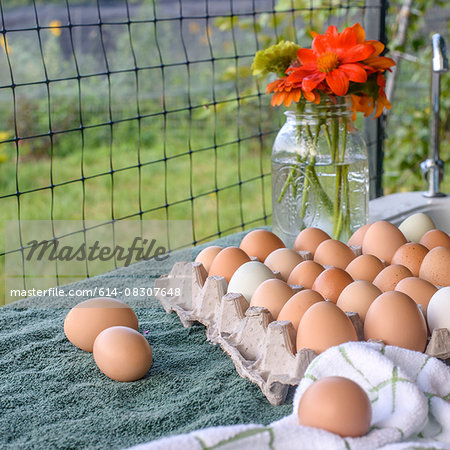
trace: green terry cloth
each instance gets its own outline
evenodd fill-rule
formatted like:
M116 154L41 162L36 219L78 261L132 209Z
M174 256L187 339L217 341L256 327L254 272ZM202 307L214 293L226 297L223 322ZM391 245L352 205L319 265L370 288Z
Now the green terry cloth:
M134 309L139 319L139 331L147 337L152 347L154 361L149 373L144 379L130 383L115 382L103 375L97 367L91 354L78 349L66 339L63 328L64 318L72 306L89 297L33 297L0 308L0 449L52 448L77 449L123 448L162 437L213 426L247 423L267 424L288 414L292 407L289 400L282 406L271 406L256 385L238 375L230 358L220 348L207 343L204 326L198 325L185 329L175 314L166 314L155 298L116 296ZM175 261L190 260L205 246L173 253L168 260L162 262L146 261L71 285L79 289L151 287L156 277L169 272ZM207 245L238 245L244 234L243 232L208 243Z

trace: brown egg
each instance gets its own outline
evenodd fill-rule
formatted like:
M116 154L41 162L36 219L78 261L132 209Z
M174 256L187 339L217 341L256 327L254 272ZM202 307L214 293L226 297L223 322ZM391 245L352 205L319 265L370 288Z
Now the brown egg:
M428 249L424 246L418 243L407 243L398 248L393 256L391 264L399 264L404 266L408 268L415 277L419 276L420 267L425 256L428 252Z
M425 233L420 240L420 243L430 250L436 247L442 246L450 249L450 236L443 231L437 229L433 229Z
M316 250L314 257L314 261L322 265L326 265L336 267L341 269L345 269L348 265L356 256L354 252L345 244L337 240L332 239L328 239L319 244Z
M325 270L319 274L314 283L312 289L320 293L324 298L336 303L341 293L345 287L354 281L350 275L342 269L337 268L333 267Z
M364 225L354 232L347 243L348 246L362 246L363 240L366 233L368 229L372 224L368 224Z
M219 276L224 277L228 284L230 280L235 271L243 264L250 261L249 257L242 249L235 247L227 247L220 251L217 255L212 262L208 275L211 276Z
M311 227L303 230L299 233L294 243L294 247L293 247L295 251L308 251L314 256L316 249L320 243L331 238L327 233L318 228Z
M401 292L395 291L390 291L382 294L374 300L367 312L364 324L364 334L366 340L372 339L381 340L386 344L405 348L421 352L424 352L427 342L427 326L423 315L420 311L416 303L407 295Z
M366 254L367 255L361 255L352 260L349 265L345 268L346 272L350 274L354 280L363 280L367 281L372 282L379 273L385 268L385 264L381 260L375 256Z
M317 355L330 347L350 341L358 341L356 331L351 321L344 312L333 303L326 301L321 301L314 304L304 313L297 330L297 350L304 348L312 349Z
M387 267L381 271L373 281L374 285L384 292L394 290L399 281L405 278L413 276L410 270L404 266L399 264L394 264Z
M428 306L428 304L431 298L438 289L433 285L429 282L420 278L416 277L408 277L399 281L395 288L396 291L402 292L406 294L410 297L418 304L422 305L426 313Z
M441 246L431 249L425 257L420 268L419 277L433 284L433 285L442 287L446 286L450 286L450 249Z
M380 259L390 264L394 254L399 247L407 242L406 238L396 226L386 221L379 221L372 224L366 232L363 241L362 250L363 254L371 254L376 256Z
M64 331L67 338L72 344L85 351L92 352L95 339L101 331L107 328L118 325L121 325L138 330L138 320L136 314L127 304L112 298L93 298L80 303L70 310L65 319L64 324Z
M136 381L146 375L150 368L152 363L152 351L150 345L144 336L135 330L127 327L119 326L115 326L102 331L95 340L93 350L94 359L98 367L105 375L114 380L122 382Z
M307 289L311 289L313 285L315 280L320 273L325 270L321 265L313 261L303 261L294 268L291 273L288 279L288 284L296 285L300 285Z
M267 308L271 314L273 319L276 320L281 310L286 303L294 294L294 292L290 286L284 281L277 279L270 279L261 283L256 289L251 297L250 306L257 306Z
M281 248L275 250L267 256L264 262L265 265L269 267L272 271L276 271L280 272L281 278L285 281L287 281L291 272L299 263L303 261L302 256L298 253L291 249L285 248Z
M217 255L223 248L219 246L209 246L204 249L199 253L195 259L195 262L199 262L202 263L204 268L205 268L206 272L209 272L212 262Z
M277 320L282 321L290 321L295 329L297 330L300 321L303 315L309 307L316 303L320 301L324 301L324 298L317 292L313 290L309 289L304 289L291 297L286 303L281 310L278 316Z
M323 429L344 437L359 437L365 435L369 429L372 416L371 404L367 394L359 385L350 379L339 376L327 376L313 382L305 391L300 400L298 410L298 419L299 425Z
M262 262L264 262L267 256L275 250L279 248L285 248L285 246L281 239L273 233L267 230L258 229L250 232L241 241L240 247L247 255L257 257Z
M374 300L382 293L381 290L368 281L359 280L347 285L341 293L336 304L340 308L345 312L354 312L358 313L359 317L364 321L367 311Z

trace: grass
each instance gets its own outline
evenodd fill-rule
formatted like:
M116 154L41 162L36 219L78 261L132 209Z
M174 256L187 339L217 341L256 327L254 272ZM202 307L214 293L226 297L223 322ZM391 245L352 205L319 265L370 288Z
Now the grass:
M63 183L68 183L52 190L48 188L24 194L3 199L0 226L4 229L5 221L17 219L20 206L20 220L107 220L129 217L138 221L142 209L142 220L188 220L194 223L192 235L186 235L186 242L202 242L217 236L218 230L227 233L248 227L264 224L271 210L270 177L261 175L270 173L270 143L262 143L255 130L249 129L240 143L236 142L236 126L229 125L217 129L216 140L218 146L214 147L212 116L194 117L190 142L185 119L169 120L164 147L160 123L147 124L146 132L155 135L153 141L139 147L137 141L130 143L130 134L115 132L112 146L108 137L99 147L86 146L83 155L77 142L55 142L53 158L46 155L36 158L29 156L20 158L17 167L13 153L7 162L0 164L0 196L16 191L16 172L20 192L46 187ZM0 285L0 304L4 303L4 256L0 260L0 270L3 279ZM0 248L6 248L3 233L0 238ZM74 145L70 152L64 145ZM86 180L81 181L82 169ZM168 159L164 160L164 151Z
M26 194L1 199L0 225L3 229L7 220L17 220L19 211L21 220L96 220L105 221L130 217L137 221L142 210L142 220L187 220L195 225L186 237L186 242L203 242L216 237L219 229L226 234L237 230L267 223L267 217L271 212L270 155L273 133L258 138L261 123L254 120L252 113L257 105L248 105L241 114L242 124L236 121L235 110L218 113L219 122L215 123L213 114L206 112L189 116L184 113L168 114L165 133L163 122L157 118L141 124L140 134L136 123L115 125L112 130L106 127L86 131L82 147L81 135L70 133L55 140L52 156L47 145L40 143L19 144L21 156L16 166L15 149L11 144L0 145L8 160L0 164L0 196L16 192L16 177L19 191ZM5 302L5 257L0 257L0 305ZM447 176L442 187L444 192L450 192L450 177ZM5 249L5 235L0 233L0 248ZM52 182L56 187L52 190L48 188Z
M271 211L270 150L273 136L266 124L275 123L274 117L264 117L262 121L254 114L257 103L244 106L237 120L236 110L218 111L216 119L211 111L202 111L190 114L186 111L168 114L165 123L158 116L142 122L139 130L136 121L85 130L83 142L79 131L55 136L52 155L48 139L34 139L20 143L20 158L16 165L15 148L11 143L0 144L0 155L6 155L6 161L0 164L0 196L16 192L16 181L23 195L3 198L1 204L0 226L4 229L6 221L17 220L20 211L20 220L107 220L125 218L149 220L187 220L195 225L186 237L186 242L204 242L217 236L218 231L228 233L266 223ZM0 304L4 304L5 294L4 257L0 257ZM450 178L448 172L441 189L450 193ZM0 233L0 249L5 249L5 235ZM53 190L48 188L52 183L56 185ZM259 137L260 130L267 134Z

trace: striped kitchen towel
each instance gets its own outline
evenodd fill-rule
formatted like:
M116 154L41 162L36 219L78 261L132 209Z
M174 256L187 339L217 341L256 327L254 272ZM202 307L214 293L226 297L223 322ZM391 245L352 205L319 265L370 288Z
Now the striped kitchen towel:
M314 359L307 369L295 393L292 414L267 426L259 425L238 425L210 428L138 445L132 450L176 450L181 449L202 450L219 448L225 450L254 450L265 449L300 450L326 449L359 450L382 449L386 450L415 449L419 448L430 449L450 448L450 368L444 362L421 353L376 343L350 342L329 349ZM297 412L299 401L306 389L316 380L327 376L344 376L356 382L367 392L372 405L372 420L370 429L365 436L357 438L344 438L323 430L298 425Z

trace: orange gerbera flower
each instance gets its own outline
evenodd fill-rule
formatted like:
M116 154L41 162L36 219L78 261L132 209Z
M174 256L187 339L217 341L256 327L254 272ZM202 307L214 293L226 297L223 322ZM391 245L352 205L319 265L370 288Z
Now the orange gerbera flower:
M266 93L274 93L271 100L272 106L279 106L283 103L287 107L293 102L298 102L302 95L302 83L292 82L288 81L288 77L283 77L268 84ZM320 102L320 95L316 92L303 92L303 94L307 100L316 103Z
M302 82L302 89L306 92L311 92L320 82L325 82L334 94L340 96L347 94L350 82L364 83L367 79L367 74L363 62L375 53L376 49L373 45L364 41L360 42L359 28L355 31L352 27L345 28L342 33L338 33L336 26L329 26L324 35L315 34L311 49L302 48L297 51L297 56L302 66L292 68L288 81L292 83Z

